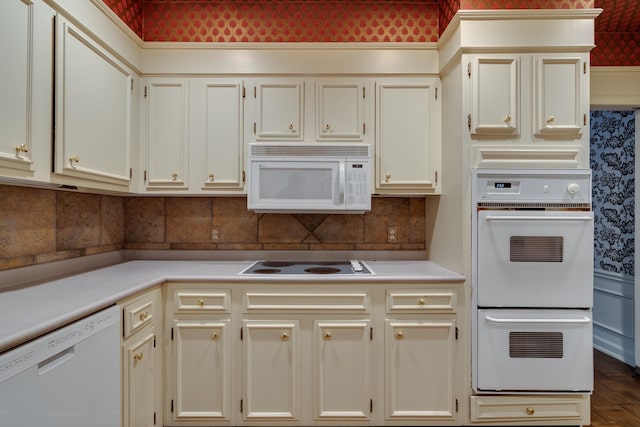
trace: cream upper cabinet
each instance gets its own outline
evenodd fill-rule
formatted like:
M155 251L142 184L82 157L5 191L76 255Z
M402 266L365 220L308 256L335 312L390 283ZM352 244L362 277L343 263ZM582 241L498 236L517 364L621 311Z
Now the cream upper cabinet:
M243 148L244 140L243 118L244 114L243 81L236 79L194 79L190 81L189 137L193 168L192 173L200 174L194 178L194 182L200 182L202 190L211 192L220 191L242 191L244 185L243 178L244 152Z
M189 154L188 110L189 84L186 79L178 79L164 78L160 79L150 79L145 82L143 106L145 110L145 124L143 128L143 144L144 150L142 157L146 162L143 179L147 191L156 189L165 190L187 190L189 185Z
M128 191L130 182L131 111L134 75L124 64L81 30L58 14L56 21L55 155L54 171L59 177L58 181L70 184L87 181L109 184L111 189Z
M316 111L315 129L316 141L352 141L359 142L363 141L366 130L365 126L366 88L365 82L358 80L352 80L334 79L334 80L315 81L315 105Z
M520 108L519 83L519 72L520 64L519 57L506 55L493 57L478 57L468 64L468 75L473 77L473 83L474 89L471 94L471 112L468 118L468 126L472 134L490 134L510 136L519 134Z
M253 128L253 140L258 141L300 141L304 139L305 89L305 84L304 80L288 79L268 79L257 81L253 87L253 96L255 102Z
M440 163L440 98L438 94L439 80L435 78L398 79L376 80L376 87L375 186L377 193L431 194L440 192L440 185L438 178Z
M31 133L33 102L32 94L33 56L34 3L29 1L11 0L3 2L3 11L0 15L0 55L2 59L2 77L0 81L0 130L0 174L31 177L33 173L33 163L31 159L32 137Z
M538 136L553 138L561 137L565 135L580 135L587 124L587 115L589 111L589 104L584 102L587 97L582 93L587 84L586 76L588 63L586 58L582 56L550 55L534 55L534 84L533 88L534 96L534 133Z

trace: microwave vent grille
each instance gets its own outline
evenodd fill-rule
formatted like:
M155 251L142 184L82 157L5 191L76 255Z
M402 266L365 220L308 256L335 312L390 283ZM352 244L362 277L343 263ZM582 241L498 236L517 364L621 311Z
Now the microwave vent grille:
M330 157L353 158L369 158L369 146L360 144L339 145L309 144L300 145L288 144L283 144L279 145L273 144L265 145L261 144L251 145L250 152L250 156L261 157Z

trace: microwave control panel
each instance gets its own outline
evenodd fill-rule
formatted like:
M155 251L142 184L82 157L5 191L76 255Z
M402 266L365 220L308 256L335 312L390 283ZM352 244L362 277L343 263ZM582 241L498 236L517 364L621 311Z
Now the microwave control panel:
M351 208L364 208L369 209L371 201L370 186L370 164L368 160L348 160L346 164L346 204Z

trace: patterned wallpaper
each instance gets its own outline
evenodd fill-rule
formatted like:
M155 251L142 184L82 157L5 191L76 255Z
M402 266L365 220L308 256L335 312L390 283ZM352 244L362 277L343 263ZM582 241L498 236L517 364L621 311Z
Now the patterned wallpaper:
M634 231L635 177L634 173L635 157L635 113L631 111L592 111L591 116L591 166L593 173L593 204L595 216L595 268L630 276L634 275Z
M143 15L145 0L103 0L103 2L121 18L125 24L126 24L142 39L144 35L143 26Z

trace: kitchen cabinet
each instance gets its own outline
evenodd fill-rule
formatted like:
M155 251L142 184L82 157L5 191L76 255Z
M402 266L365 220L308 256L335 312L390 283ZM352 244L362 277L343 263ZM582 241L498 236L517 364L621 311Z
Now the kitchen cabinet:
M436 194L441 190L438 177L440 166L440 102L438 94L439 80L435 78L397 79L382 79L375 81L376 88L375 189L378 194Z
M200 425L216 421L230 421L231 355L231 292L227 289L212 288L183 283L167 285L167 328L170 332L167 362L168 367L167 380L169 384L167 392L167 419L171 419L175 425Z
M162 354L158 336L161 336L163 311L161 291L158 287L141 295L134 296L120 303L122 310L123 326L122 353L122 427L150 427L162 424Z
M108 189L128 191L131 173L130 154L132 135L132 94L134 90L135 76L122 62L91 37L59 14L56 18L55 47L56 51L55 108L55 132L54 181L74 185L90 182L105 184Z
M456 412L455 383L455 351L457 336L456 318L455 314L457 309L456 294L455 289L388 289L386 297L385 341L385 419L394 421L405 420L453 420Z
M254 107L253 136L254 141L302 141L304 137L305 91L305 80L291 79L266 79L255 82L253 88Z
M190 83L189 134L190 150L193 156L194 171L199 173L198 177L193 180L201 183L202 190L211 191L242 191L244 184L244 174L243 170L244 160L244 139L243 118L244 114L243 81L236 79L193 79Z
M582 420L590 420L590 413L589 396L565 396L561 395L551 396L531 395L509 396L471 396L471 421L481 423L538 423L551 422L575 424L581 424Z
M189 186L189 146L188 111L189 83L187 79L175 78L158 78L145 81L143 106L145 110L143 114L146 118L142 136L144 151L142 157L146 160L143 179L147 191L160 190L187 190Z
M365 123L366 99L367 91L365 82L360 80L333 79L316 81L315 86L316 111L315 118L315 136L317 141L348 141L363 142L366 130Z

